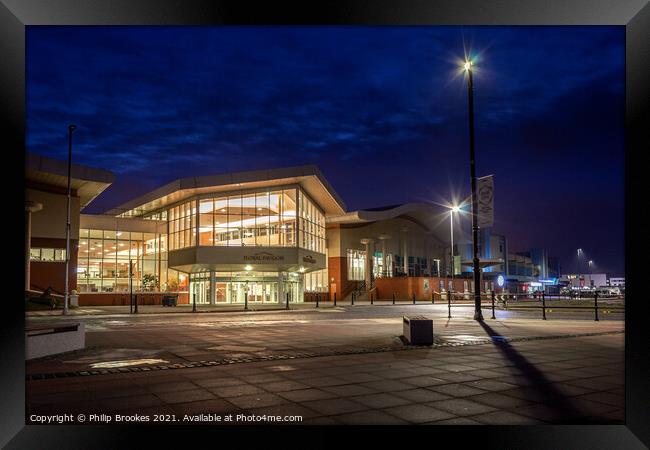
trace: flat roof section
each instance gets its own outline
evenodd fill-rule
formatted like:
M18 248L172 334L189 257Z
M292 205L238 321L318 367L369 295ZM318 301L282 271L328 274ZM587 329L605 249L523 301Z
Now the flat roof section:
M80 204L82 209L90 203L100 194L114 182L115 178L113 173L103 169L99 169L73 163L71 166L71 189L75 191L80 199ZM26 165L25 169L26 181L31 182L37 186L50 186L67 189L67 179L68 165L67 161L59 160L32 153L28 153L26 159Z
M300 166L265 170L239 172L197 177L189 177L176 180L106 212L106 214L116 215L139 216L200 194L213 193L263 188L292 184L299 184L315 202L324 210L326 215L337 215L345 213L345 204L315 165Z

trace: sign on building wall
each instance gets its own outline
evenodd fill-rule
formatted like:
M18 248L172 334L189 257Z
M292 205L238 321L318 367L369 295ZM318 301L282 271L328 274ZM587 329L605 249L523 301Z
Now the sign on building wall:
M428 292L429 290L429 280L425 278L423 281L423 288L424 292Z
M494 192L493 175L477 178L478 224L480 228L493 226L494 216Z

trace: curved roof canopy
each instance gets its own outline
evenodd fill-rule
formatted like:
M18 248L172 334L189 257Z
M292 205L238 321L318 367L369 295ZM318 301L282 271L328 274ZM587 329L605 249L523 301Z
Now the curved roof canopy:
M442 211L429 204L423 203L406 203L406 204L352 211L341 215L327 218L327 223L338 224L354 224L387 220L406 215L423 223L429 229L431 229L435 219Z
M338 216L326 218L326 224L339 224L343 225L368 223L387 220L400 217L406 218L419 224L430 233L434 234L437 238L444 242L449 241L449 218L448 209L427 203L412 203L367 209L349 212Z

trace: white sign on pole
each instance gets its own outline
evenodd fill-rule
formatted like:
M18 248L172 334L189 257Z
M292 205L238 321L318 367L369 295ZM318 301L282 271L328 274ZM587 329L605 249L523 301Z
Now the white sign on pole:
M494 190L493 175L477 178L478 215L478 224L480 228L493 226L494 218Z

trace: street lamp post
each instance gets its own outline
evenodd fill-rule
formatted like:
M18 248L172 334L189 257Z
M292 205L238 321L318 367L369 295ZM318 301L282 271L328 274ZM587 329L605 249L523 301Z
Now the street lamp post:
M579 248L577 249L578 275L578 288L581 288L581 278L583 274L581 272L582 268L580 256L581 256L582 250L583 249Z
M129 289L130 297L129 295L130 301L130 313L133 313L133 261L131 258L129 261Z
M459 212L460 208L457 206L453 206L450 210L450 233L451 241L450 245L451 245L450 251L451 259L451 269L452 289L453 291L453 283L455 272L454 248L454 244L453 221L453 215L455 212Z
M66 232L66 249L65 272L64 300L63 311L63 315L68 315L69 295L69 273L70 251L70 240L71 218L71 170L72 148L72 132L76 129L76 125L72 124L68 126L69 134L67 178L67 209Z
M474 121L473 86L472 63L468 59L463 66L468 75L468 99L469 123L470 170L471 186L472 220L473 242L473 263L475 308L474 317L475 320L483 320L481 308L480 289L480 270L478 246L478 232L479 228L478 223L477 200L477 185L475 165L475 142Z

